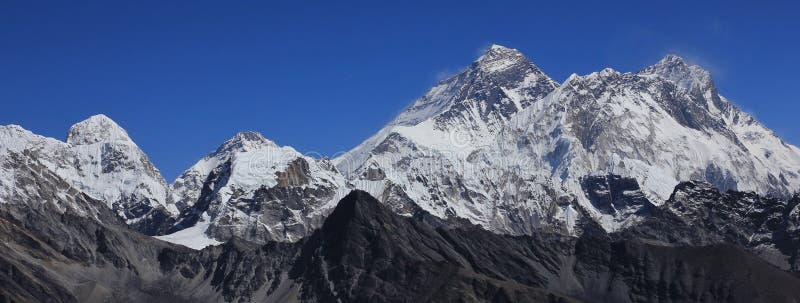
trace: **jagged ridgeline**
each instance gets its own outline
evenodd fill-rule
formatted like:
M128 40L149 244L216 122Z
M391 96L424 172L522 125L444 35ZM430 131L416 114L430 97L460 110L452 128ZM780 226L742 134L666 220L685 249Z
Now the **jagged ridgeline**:
M728 302L792 302L797 298L800 245L800 152L720 95L710 73L673 55L637 72L622 73L609 69L557 83L518 50L494 45L462 72L437 84L371 138L336 159L310 157L252 131L235 134L169 184L125 130L103 114L72 125L64 141L36 135L16 125L0 126L0 235L4 240L0 262L0 296L10 302L187 301L296 301L319 302L339 301Z
M355 191L344 198L317 230L294 243L275 242L259 245L234 238L224 244L198 251L154 239L131 230L108 209L98 209L96 218L87 218L71 209L61 212L55 204L44 203L34 208L22 205L4 205L0 214L0 230L5 244L0 247L0 298L5 302L436 302L442 301L497 302L793 302L800 294L800 279L762 260L738 246L727 244L703 246L673 246L654 244L635 238L616 239L587 217L575 223L583 231L579 237L544 231L532 236L511 236L494 233L477 226L445 227L426 218L401 216L365 192ZM58 193L60 181L56 175L41 176L31 167L18 167L20 173L46 185L41 188L42 193ZM82 194L64 202L88 207L99 202Z

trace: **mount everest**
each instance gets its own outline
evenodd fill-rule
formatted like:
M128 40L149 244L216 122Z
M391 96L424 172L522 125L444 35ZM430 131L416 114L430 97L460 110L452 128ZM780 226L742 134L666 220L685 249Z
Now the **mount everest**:
M463 72L437 85L377 134L335 161L340 169L353 179L368 183L372 193L390 205L410 200L432 214L443 217L461 217L492 230L514 234L527 233L543 225L555 225L570 230L576 207L586 209L606 230L615 231L638 220L634 209L599 210L588 199L581 186L582 180L590 176L611 173L633 178L640 184L647 198L657 205L665 201L679 181L706 180L723 190L742 190L787 197L800 188L800 150L784 142L769 130L719 95L709 73L672 55L636 73L620 73L610 69L584 76L573 75L559 86L516 50L495 45ZM579 205L568 204L574 197Z

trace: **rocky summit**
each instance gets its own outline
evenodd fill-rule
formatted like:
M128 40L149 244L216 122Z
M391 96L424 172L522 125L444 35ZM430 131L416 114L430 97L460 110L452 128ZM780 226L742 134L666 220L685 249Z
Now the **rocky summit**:
M133 140L143 134L130 134L106 115L95 115L70 127L64 140L39 136L15 124L0 127L0 302L797 302L800 298L800 152L723 96L709 71L671 55L634 73L608 69L556 82L520 51L493 44L463 71L435 85L377 133L335 159L311 157L253 131L236 133L169 183Z

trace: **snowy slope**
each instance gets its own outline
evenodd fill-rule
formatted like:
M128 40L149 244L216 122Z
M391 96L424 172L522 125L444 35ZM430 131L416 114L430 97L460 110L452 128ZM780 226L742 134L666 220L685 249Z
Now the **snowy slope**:
M82 193L51 170L40 159L40 152L44 150L48 153L65 147L65 143L57 140L36 135L16 125L0 126L0 203L11 204L30 203L27 201L35 201L42 204L52 204L61 213L71 211L84 217L97 218L98 212L95 207L105 207L81 202L87 200L81 197ZM46 184L51 191L42 190L42 183ZM33 208L42 205L28 205Z
M167 184L146 156L130 138L125 130L104 115L95 115L70 127L66 142L34 134L16 125L0 126L0 156L4 162L11 161L15 155L24 154L42 164L45 168L92 198L102 201L130 225L145 233L156 233L155 226L177 214L177 209L167 199ZM0 194L6 200L16 187L13 173L3 169Z
M457 75L440 83L431 89L375 135L352 150L334 160L338 168L345 174L350 174L359 169L375 148L393 134L399 134L422 145L453 153L470 154L476 147L491 143L495 133L499 131L516 112L528 106L551 91L559 85L545 74L518 51L497 45L493 45L468 68Z
M180 239L200 239L204 242L226 241L233 236L260 243L272 240L293 242L301 238L319 225L327 214L347 192L344 179L327 159L316 159L302 155L291 147L281 147L256 132L242 132L229 139L216 150L180 175L171 186L171 196L181 210L181 214L176 225L171 230L172 234L159 238L185 245Z

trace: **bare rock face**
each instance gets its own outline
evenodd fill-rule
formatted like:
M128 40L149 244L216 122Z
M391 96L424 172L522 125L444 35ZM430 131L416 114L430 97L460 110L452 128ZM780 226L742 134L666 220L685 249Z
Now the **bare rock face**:
M623 177L611 174L605 176L588 176L581 180L581 185L592 206L597 210L609 217L613 217L617 221L616 224L629 226L637 223L635 222L625 222L630 219L648 217L652 215L652 211L656 206L650 202L635 179Z
M657 241L671 245L694 246L708 245L718 243L730 243L743 247L777 267L791 271L800 270L798 259L800 255L799 208L800 199L797 195L788 199L763 197L754 193L730 191L721 192L708 182L685 182L677 186L671 198L655 211L640 224L622 232L624 238L634 236Z
M308 162L302 158L298 158L288 163L285 171L276 172L278 185L277 186L286 188L289 187L297 187L309 184L310 177L307 175L310 173Z

